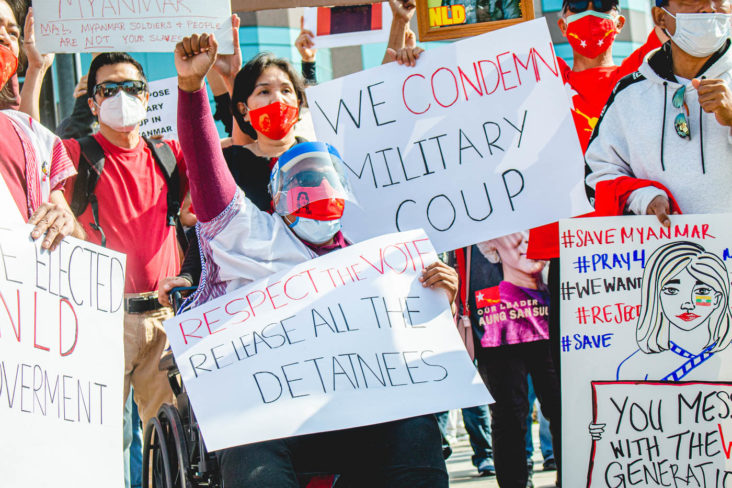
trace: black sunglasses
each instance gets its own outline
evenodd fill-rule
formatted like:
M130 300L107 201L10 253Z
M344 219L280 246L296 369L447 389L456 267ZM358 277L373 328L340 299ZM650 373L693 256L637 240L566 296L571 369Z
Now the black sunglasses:
M137 96L147 91L147 86L144 81L136 80L127 80L120 82L103 82L96 85L94 89L94 94L100 94L104 99L115 95L121 90L130 95Z
M586 11L589 7L590 0L578 0L576 1L565 1L564 6L570 11L574 13L578 13ZM595 11L607 13L617 6L618 2L615 0L592 0Z

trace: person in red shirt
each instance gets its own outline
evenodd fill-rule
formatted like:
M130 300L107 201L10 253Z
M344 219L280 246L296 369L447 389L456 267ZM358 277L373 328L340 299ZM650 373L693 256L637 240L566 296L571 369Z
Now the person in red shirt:
M88 205L78 218L93 243L106 242L107 247L127 254L127 263L125 291L124 344L125 362L124 401L133 385L135 398L143 423L155 416L162 403L172 403L174 398L165 373L158 370L158 364L167 342L162 322L173 315L172 309L161 306L153 292L162 278L179 273L180 258L175 226L168 225L168 183L147 142L139 134L139 124L145 118L149 94L143 70L139 63L125 53L102 53L93 60L89 69L87 94L90 109L99 121L99 132L92 136L104 153L105 163L94 192L98 202L98 223L94 219L92 205ZM155 144L167 144L176 158L180 182L178 202L182 202L187 191L186 170L179 144L174 141L162 141ZM82 154L80 142L70 138L63 143L77 168ZM71 202L77 179L72 179L67 186L67 197Z
M76 172L60 140L47 129L27 115L13 110L3 110L0 115L0 186L5 186L0 191L7 192L17 208L21 220L36 225L30 234L35 240L45 235L41 247L54 250L66 235L84 238L83 230L78 225L64 198L63 187L65 180ZM19 20L24 12L19 4L0 0L0 91L0 104L6 108L18 103L12 80L18 65L20 31ZM2 213L6 220L15 210L11 208Z
M623 77L636 71L647 54L661 46L661 42L667 40L667 36L657 28L651 31L645 43L624 60L619 66L614 64L612 52L612 43L624 26L625 19L619 12L618 0L564 0L562 14L558 21L559 28L568 41L573 50L573 64L571 68L563 59L558 58L563 81L571 99L574 120L583 152L586 150L589 140L603 108L617 82Z

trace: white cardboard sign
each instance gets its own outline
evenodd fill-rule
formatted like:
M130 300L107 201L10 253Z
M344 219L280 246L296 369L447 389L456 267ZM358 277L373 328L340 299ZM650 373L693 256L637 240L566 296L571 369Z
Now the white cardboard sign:
M177 139L177 115L178 93L178 83L177 76L165 79L149 82L150 99L149 99L146 118L140 123L140 132L142 136L162 135L166 139Z
M732 446L732 311L729 301L732 263L732 229L729 225L731 215L673 215L671 228L665 229L654 216L577 219L560 221L562 423L563 459L573 460L563 465L563 485L574 487L626 487L635 486L722 487L732 482L730 455Z
M315 7L305 8L303 13L304 21L304 28L311 31L315 36L313 40L316 48L328 48L386 42L388 41L392 18L392 12L387 2L364 5L333 7ZM371 28L361 29L368 25L371 19Z
M329 254L250 285L166 321L165 328L209 451L289 436L352 428L451 409L491 403L492 399L472 363L459 336L445 293L424 288L418 280L424 268L438 258L422 230L383 236Z
M3 209L0 213L0 224L9 225L22 225L24 221L14 200L11 195L9 190L2 176L0 176L0 209Z
M626 486L666 487L670 486L689 487L693 486L709 488L723 487L732 481L732 463L729 458L732 448L732 382L684 382L677 384L661 382L593 382L594 424L605 424L605 434L593 444L587 486L597 487Z
M123 484L122 432L124 359L123 354L123 304L125 259L124 255L72 238L66 238L55 252L41 251L40 241L32 242L29 238L32 225L0 227L0 430L4 439L0 444L0 458L4 467L2 487L13 488L59 486L121 488Z
M229 0L33 0L36 42L40 51L44 53L54 52L63 53L115 51L138 52L171 52L184 37L194 33L215 32L221 53L233 53L233 39L231 31L231 10Z
M308 88L308 99L318 140L332 144L340 151L360 206L348 206L343 219L344 231L354 242L390 232L424 227L439 253L590 211L584 191L584 163L546 22L539 19L456 42L423 53L413 69L391 63Z

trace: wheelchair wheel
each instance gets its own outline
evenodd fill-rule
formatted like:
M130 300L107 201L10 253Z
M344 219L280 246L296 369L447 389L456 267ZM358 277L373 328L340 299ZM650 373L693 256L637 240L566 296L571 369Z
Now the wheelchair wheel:
M170 460L167 445L167 440L160 421L156 418L152 418L148 423L144 436L143 453L142 478L143 488L174 488L171 471Z
M188 475L189 471L188 452L187 445L177 410L172 405L163 405L158 413L158 417L150 420L145 433L143 459L143 488L192 488Z

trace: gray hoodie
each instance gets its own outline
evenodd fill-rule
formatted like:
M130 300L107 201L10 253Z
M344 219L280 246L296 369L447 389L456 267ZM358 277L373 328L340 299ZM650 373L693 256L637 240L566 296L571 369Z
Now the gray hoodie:
M597 182L625 176L656 181L666 186L676 199L682 211L691 214L732 212L732 133L729 127L721 126L713 115L703 111L698 102L698 94L689 81L685 81L686 88L685 101L689 109L688 121L691 135L690 139L679 137L674 126L674 120L683 109L675 108L672 103L673 94L682 85L673 74L670 47L669 43L649 54L638 72L623 78L616 87L606 106L596 127L585 155L588 172L586 182L592 200ZM730 39L703 67L696 78L723 79L728 85L732 84L732 50ZM635 214L644 214L651 200L664 192L652 186L633 191L625 209Z

